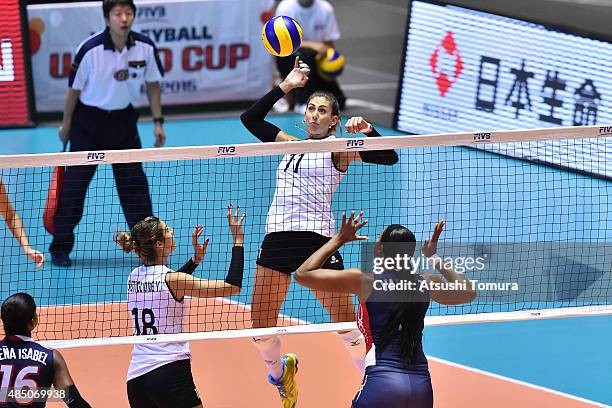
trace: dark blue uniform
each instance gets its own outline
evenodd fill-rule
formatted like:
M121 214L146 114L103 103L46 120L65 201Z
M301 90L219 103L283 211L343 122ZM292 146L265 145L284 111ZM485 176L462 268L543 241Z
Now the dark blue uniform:
M80 91L78 103L75 107L69 135L71 152L83 151L102 152L108 150L141 149L141 143L137 127L138 113L132 105L145 81L156 82L163 76L163 70L154 43L147 37L137 32L130 32L124 53L116 51L108 28L91 36L80 45L75 57L69 79L69 88ZM72 251L75 241L74 230L82 218L87 190L97 168L94 163L90 165L67 167L62 188L59 193L58 207L54 220L56 230L50 248L51 253L68 253ZM141 220L153 214L148 182L141 163L114 163L112 167L120 202L130 229ZM157 70L157 75L147 74Z
M400 331L385 349L380 348L382 330L386 325L394 311L395 303L389 301L389 292L382 293L374 292L364 304L360 302L357 323L364 336L367 344L366 369L363 381L352 403L354 408L433 408L433 393L427 360L423 351L421 341L424 324L424 318L429 306L429 296L427 292L412 291L408 300L411 306L410 315L412 322L410 329L415 333L419 342L413 362L409 365L405 364L401 356L400 347ZM398 275L391 270L375 277L378 279L393 279L397 281ZM424 279L416 274L415 278L417 285Z
M19 405L11 398L7 396L9 390L3 387L14 389L16 380L26 384L23 385L32 385L32 390L36 387L41 388L50 388L53 382L54 372L54 365L53 350L44 347L28 338L24 339L17 336L6 336L0 343L0 375L2 388L0 388L0 408L16 408L27 406L30 408L44 408L47 402L32 402L22 401ZM37 385L35 387L31 381Z

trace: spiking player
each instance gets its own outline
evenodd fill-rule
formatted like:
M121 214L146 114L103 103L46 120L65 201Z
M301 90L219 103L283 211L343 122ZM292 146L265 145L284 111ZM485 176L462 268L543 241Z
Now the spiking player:
M68 408L92 408L80 394L70 374L66 363L59 351L46 348L32 340L31 334L38 324L38 318L36 310L36 304L32 296L26 293L16 293L5 300L1 307L1 317L6 335L0 343L0 408L16 408L26 406L33 408L44 408L46 404L46 397L56 395L64 400ZM55 386L55 391L50 390L51 385Z
M444 227L444 220L437 224L430 240L425 241L422 248L423 255L431 259L436 268L443 276L427 273L421 275L410 269L387 269L376 275L376 281L409 281L414 283L414 289L398 292L375 290L374 275L356 268L338 271L325 268L325 260L348 242L369 238L355 235L368 221L361 222L362 212L356 218L353 212L348 220L343 216L341 229L334 237L305 261L295 273L297 282L312 289L355 294L360 298L358 325L364 334L367 343L366 368L362 384L352 403L352 408L433 408L433 393L427 360L422 348L422 334L425 316L431 299L441 304L454 305L470 302L476 297L476 293L463 275L456 272L442 261L436 254L438 239ZM386 261L404 255L413 256L416 244L415 236L408 228L395 224L384 229L374 247L374 255ZM456 283L456 289L428 290L423 287L450 282Z
M352 152L292 154L283 158L276 173L276 191L267 216L266 233L258 259L253 292L251 316L254 328L276 326L279 310L289 288L292 272L315 251L326 243L334 233L334 219L331 208L333 195L352 162L363 162L387 165L393 165L399 161L395 150ZM302 87L307 83L310 69L296 57L293 69L281 84L262 98L241 115L242 122L249 131L263 142L277 142L299 140L264 119L277 101L293 89ZM269 381L277 387L285 408L292 408L297 400L298 391L294 377L297 370L297 356L290 354L280 357L280 339L276 336L252 338L269 370ZM333 139L340 122L339 104L335 97L327 92L315 92L309 97L304 118L308 140ZM329 313L333 322L354 321L354 305L350 295L313 291ZM361 333L356 330L338 333L358 367L362 370L365 347ZM364 133L368 136L380 136L372 126L361 117L352 117L346 124L347 133ZM340 252L334 252L325 263L326 268L340 270L344 268Z

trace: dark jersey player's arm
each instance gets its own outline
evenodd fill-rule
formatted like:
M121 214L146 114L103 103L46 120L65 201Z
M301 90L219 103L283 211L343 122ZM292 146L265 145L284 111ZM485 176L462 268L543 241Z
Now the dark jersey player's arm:
M91 405L86 401L83 398L80 394L70 374L66 363L61 353L57 350L53 350L54 356L54 373L53 384L56 389L66 390L66 395L63 399L66 404L69 408L91 408Z

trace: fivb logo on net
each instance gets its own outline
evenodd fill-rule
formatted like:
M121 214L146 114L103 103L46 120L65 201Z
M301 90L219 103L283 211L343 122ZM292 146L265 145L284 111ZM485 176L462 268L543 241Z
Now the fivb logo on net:
M105 159L105 152L88 152L87 155L87 162L103 162Z
M612 136L612 126L601 126L603 127L599 127L599 136Z
M350 139L348 140L347 141L347 148L352 149L360 149L364 148L365 144L365 140L361 139Z
M236 147L234 146L219 146L217 150L217 156L232 156L236 154Z
M12 43L10 39L0 39L0 82L11 82L15 80L15 74L13 56Z
M486 132L482 133L474 133L474 141L477 142L488 142L491 140L492 134L491 132Z

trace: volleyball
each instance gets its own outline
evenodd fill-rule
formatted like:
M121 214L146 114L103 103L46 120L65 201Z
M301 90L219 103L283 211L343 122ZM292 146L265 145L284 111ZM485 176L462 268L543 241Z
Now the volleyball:
M326 80L331 81L338 77L342 73L345 63L345 58L343 54L332 48L328 48L324 54L317 57L317 69L320 77Z
M262 41L266 49L273 55L279 57L289 56L298 50L301 44L302 38L302 30L298 23L292 18L285 16L276 16L267 21L263 27L262 32Z

